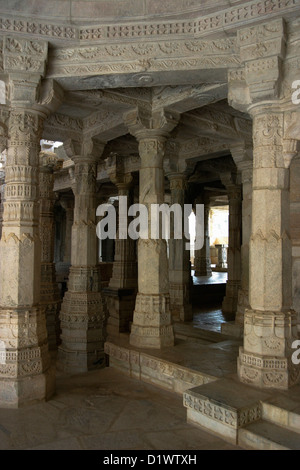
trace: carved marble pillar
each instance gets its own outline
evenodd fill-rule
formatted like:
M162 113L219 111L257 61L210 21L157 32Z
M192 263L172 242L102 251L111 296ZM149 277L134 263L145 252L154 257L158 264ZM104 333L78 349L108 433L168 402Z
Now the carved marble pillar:
M172 236L172 225L171 228L171 236L169 242L169 278L170 300L170 309L173 321L191 321L193 317L192 311L192 307L190 303L190 278L191 274L189 256L190 258L190 252L186 248L187 241L184 236L184 231L183 218L182 221L182 239L174 239ZM186 175L179 173L168 174L168 177L170 182L171 198L171 205L178 204L182 207L182 214L184 213L185 193L187 186Z
M113 266L112 276L109 283L109 287L115 289L135 289L137 286L137 265L135 255L135 242L129 236L125 239L119 237L119 231L122 226L127 232L127 217L123 218L123 213L119 218L119 226L117 232L115 243L115 254ZM128 207L130 206L130 189L132 178L130 174L121 179L124 181L115 182L118 189L118 197L127 197ZM119 207L119 215L120 213L120 205Z
M285 145L289 142L283 140L284 114L270 106L267 110L262 106L253 109L253 139L254 144L253 157L252 223L252 229L250 243L250 273L249 300L251 308L244 313L244 346L240 350L238 362L238 373L241 381L264 387L287 388L300 379L299 367L291 362L291 344L297 337L296 314L291 309L291 248L289 212L290 208L289 193L289 170L290 156L285 153Z
M237 313L236 314L235 322L242 330L244 325L244 316L245 310L249 308L249 245L251 233L252 189L253 159L253 153L252 148L246 148L243 146L230 149L234 160L241 175L242 191L242 235L241 258L241 284L238 293Z
M209 214L210 210L209 201L204 201L204 242L203 247L199 250L195 250L195 276L202 276L211 277L212 275L211 263L210 250L209 223ZM201 197L198 203L203 203L203 199L202 201Z
M215 246L217 249L218 254L218 258L216 266L216 268L218 268L223 269L221 270L227 269L228 265L227 260L227 250L228 246L223 244L216 244Z
M229 208L229 231L228 254L227 265L228 263L228 278L226 286L226 294L223 300L222 307L223 314L235 315L236 313L238 297L238 293L241 282L241 186L233 181L231 174L227 179L226 175L223 180L228 192Z
M63 262L64 266L70 266L71 262L71 257L72 235L72 229L74 218L74 199L70 198L61 198L59 201L60 205L65 211L65 234L64 241Z
M298 150L298 153L292 161L290 168L290 212L291 228L292 250L292 283L293 281L292 290L293 302L292 307L297 313L297 321L298 335L300 332L300 153Z
M279 18L268 23L253 27L251 34L246 30L240 29L237 42L243 67L236 76L229 75L229 101L232 106L242 111L248 111L253 119L253 176L252 199L252 223L249 254L249 299L250 309L244 312L244 344L240 351L238 361L238 374L241 381L264 388L286 389L300 380L299 366L292 363L292 343L297 337L296 313L291 309L292 301L292 263L290 225L290 214L289 165L296 152L296 139L300 137L299 118L291 102L290 87L282 86L284 78L290 83L291 76L283 75L297 72L284 66L286 50L287 29L283 19ZM263 56L257 47L257 35L265 46Z
M5 180L5 176L3 171L2 175L0 171L0 237L1 239L2 231L3 216L4 204L3 206L4 200L4 190L5 186L4 184Z
M130 324L132 321L137 289L137 264L135 250L135 241L127 236L126 238L120 237L120 231L127 233L130 220L127 216L127 211L131 204L131 197L132 175L123 173L123 162L124 158L115 155L109 159L109 164L107 170L111 180L117 186L119 199L118 222L118 226L115 243L115 253L112 272L108 287L104 292L106 296L109 315L107 322L107 334L110 336L117 336L121 333L130 331ZM121 207L124 203L124 209Z
M45 311L48 336L48 342L49 350L56 350L60 340L60 329L58 316L60 307L60 296L56 278L54 259L54 239L55 235L54 212L54 208L55 196L53 191L54 181L53 171L57 164L58 160L56 154L49 152L41 151L40 156L39 193L40 213L40 227L41 249L41 289L40 304Z
M45 314L40 304L40 283L41 265L39 227L38 182L39 153L43 116L32 110L13 107L11 111L9 125L9 138L5 182L6 180L2 236L0 245L1 257L0 287L1 291L0 318L0 337L6 347L5 358L0 367L0 406L16 407L36 399L46 399L54 392L54 372L50 366L50 359L48 350Z
M167 250L166 240L162 239L160 234L158 239L151 238L148 232L148 238L138 238L138 290L130 338L130 343L135 346L146 348L160 348L173 345L174 341L173 327L171 323ZM166 139L169 133L177 124L178 120L172 115L161 110L149 115L137 112L127 116L126 121L129 127L129 131L138 139L141 162L140 173L140 193L139 202L147 207L148 213L148 227L150 233L151 222L151 204L164 204L164 178L163 161Z
M81 373L97 366L103 355L103 328L105 316L105 311L100 288L99 269L97 264L96 213L96 182L97 160L100 156L103 148L98 153L92 154L93 144L91 138L75 147L70 144L69 153L75 164L75 173L76 187L74 188L75 196L74 221L72 229L72 241L71 264L67 291L64 297L61 309L60 317L62 333L61 337L62 342L58 350L58 366L69 373Z
M47 399L53 394L55 386L55 374L51 365L48 347L45 313L40 304L41 248L39 229L39 209L38 200L40 139L42 134L43 123L56 96L52 81L45 81L41 87L40 80L45 70L45 63L47 56L47 42L31 41L20 38L3 37L4 71L8 74L10 111L8 127L8 146L5 176L5 195L2 236L0 244L0 257L1 261L0 278L0 338L5 347L1 352L0 379L0 407L17 407L38 400Z

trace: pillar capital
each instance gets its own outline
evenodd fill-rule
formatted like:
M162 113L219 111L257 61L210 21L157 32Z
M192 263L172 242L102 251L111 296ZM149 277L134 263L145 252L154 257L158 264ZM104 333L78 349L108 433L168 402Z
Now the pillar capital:
M229 201L231 199L235 199L240 196L241 192L241 187L240 180L239 176L237 172L226 172L221 175L221 178L222 184L226 187L228 194Z
M62 162L54 152L45 151L41 151L40 154L40 172L45 172L52 173L56 170L61 168L62 164Z
M63 209L67 212L68 211L73 211L74 209L74 198L69 197L67 198L64 197L59 199L59 203Z
M168 173L167 176L170 182L170 190L183 190L183 191L187 189L188 184L187 180L187 176L183 173Z
M125 192L129 190L132 184L133 177L132 177L131 173L125 173L124 166L124 159L121 155L115 154L111 154L106 161L106 166L107 172L112 183L116 185L118 189L119 195L121 195Z
M252 142L242 142L234 144L230 147L230 151L233 159L237 167L238 171L242 172L243 171L252 168L253 164L253 147Z
M80 135L77 140L71 139L67 139L64 143L64 148L68 157L76 164L79 163L97 163L102 154L106 143L96 141L90 136Z
M179 113L172 113L162 108L157 110L136 108L135 110L126 114L124 118L125 123L128 127L130 133L136 137L139 142L144 141L161 141L163 142L178 123L179 119Z

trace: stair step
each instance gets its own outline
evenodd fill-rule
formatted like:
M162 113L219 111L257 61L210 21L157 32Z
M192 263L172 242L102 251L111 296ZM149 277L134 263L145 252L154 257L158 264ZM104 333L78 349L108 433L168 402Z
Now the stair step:
M264 420L259 420L248 425L238 430L238 446L260 450L300 450L300 434Z
M300 438L300 412L299 401L294 400L289 397L279 395L272 398L266 402L262 402L262 419L273 423L279 426L281 426L299 434L299 440Z

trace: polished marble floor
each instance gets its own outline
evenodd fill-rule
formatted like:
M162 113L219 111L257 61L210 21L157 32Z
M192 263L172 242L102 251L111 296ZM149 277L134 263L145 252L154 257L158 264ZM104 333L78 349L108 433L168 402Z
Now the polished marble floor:
M112 368L105 368L78 376L68 377L60 374L57 380L57 393L50 401L17 410L0 409L0 449L73 450L215 450L232 450L240 448L225 442L213 435L186 423L186 411L182 403L182 397L127 377Z
M201 285L220 284L224 284L227 282L228 274L227 272L217 272L213 271L211 276L210 277L204 276L195 276L194 274L194 270L191 271L191 272L193 279L193 284L196 285Z

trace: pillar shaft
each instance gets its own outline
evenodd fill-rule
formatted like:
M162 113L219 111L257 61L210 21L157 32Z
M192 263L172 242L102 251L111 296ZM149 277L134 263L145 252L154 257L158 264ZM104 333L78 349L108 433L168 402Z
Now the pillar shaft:
M227 245L221 244L216 244L215 247L217 248L218 256L218 260L216 266L216 268L227 269L228 264L227 261Z
M223 300L222 307L222 311L226 314L235 315L237 309L238 295L238 291L240 287L241 277L241 189L239 185L231 185L227 185L229 204L229 231L228 254L227 265L228 263L228 280L226 286L226 294Z
M72 229L72 244L71 265L69 277L68 288L63 300L60 316L62 335L62 343L59 349L59 367L71 373L84 372L96 366L103 354L103 337L104 307L100 290L99 270L97 263L96 216L96 171L97 167L96 160L92 155L72 157L75 163L75 178L76 182L75 193L74 221Z
M119 237L119 231L121 227L127 229L128 219L126 215L124 218L122 213L118 218L119 223L115 243L115 253L112 276L109 283L109 288L126 289L136 289L137 285L137 266L135 252L135 242L129 236L125 239ZM130 178L130 183L116 183L118 190L118 197L127 197L127 205L130 206L130 194L131 176ZM120 205L119 207L119 215L120 213Z
M64 251L63 262L67 264L71 264L71 257L72 235L72 229L74 218L74 206L73 201L68 201L68 202L62 205L62 206L65 210L66 215L65 234L64 247Z
M50 350L56 350L60 339L60 329L58 316L60 307L60 296L56 278L54 259L54 239L55 235L54 212L54 206L55 198L53 190L54 182L53 170L57 163L57 158L55 154L48 152L40 152L39 198L40 208L40 226L41 248L41 295L40 302L45 310L48 336L48 344Z
M0 239L2 234L3 215L4 205L3 206L4 200L4 184L5 178L3 173L3 178L0 172Z
M117 337L120 333L129 332L131 321L132 323L137 290L137 265L135 249L135 241L129 237L125 238L120 238L120 232L124 231L127 233L130 220L127 216L127 211L131 204L131 192L132 178L131 174L122 174L122 170L116 171L116 165L113 171L109 172L112 181L117 186L119 199L118 222L118 226L115 243L115 255L113 264L112 275L108 287L105 291L109 316L107 322L107 334L113 337Z
M252 205L252 171L253 161L246 162L243 166L241 162L242 195L242 235L241 258L241 285L239 289L238 296L237 312L235 322L243 327L244 321L244 314L246 309L249 309L249 245L251 233Z
M211 263L210 250L209 224L209 216L210 208L209 203L204 203L204 242L203 247L199 250L195 250L195 276L204 276L211 277L212 275Z
M170 308L173 321L192 321L192 307L190 303L190 278L191 274L189 257L190 253L186 248L187 241L184 236L184 231L183 216L182 219L182 239L176 239L173 237L172 226L171 227L171 235L169 243L169 278L170 300ZM185 193L187 185L186 176L183 174L178 173L169 175L171 195L171 205L176 204L180 205L182 210L182 214L184 213Z

